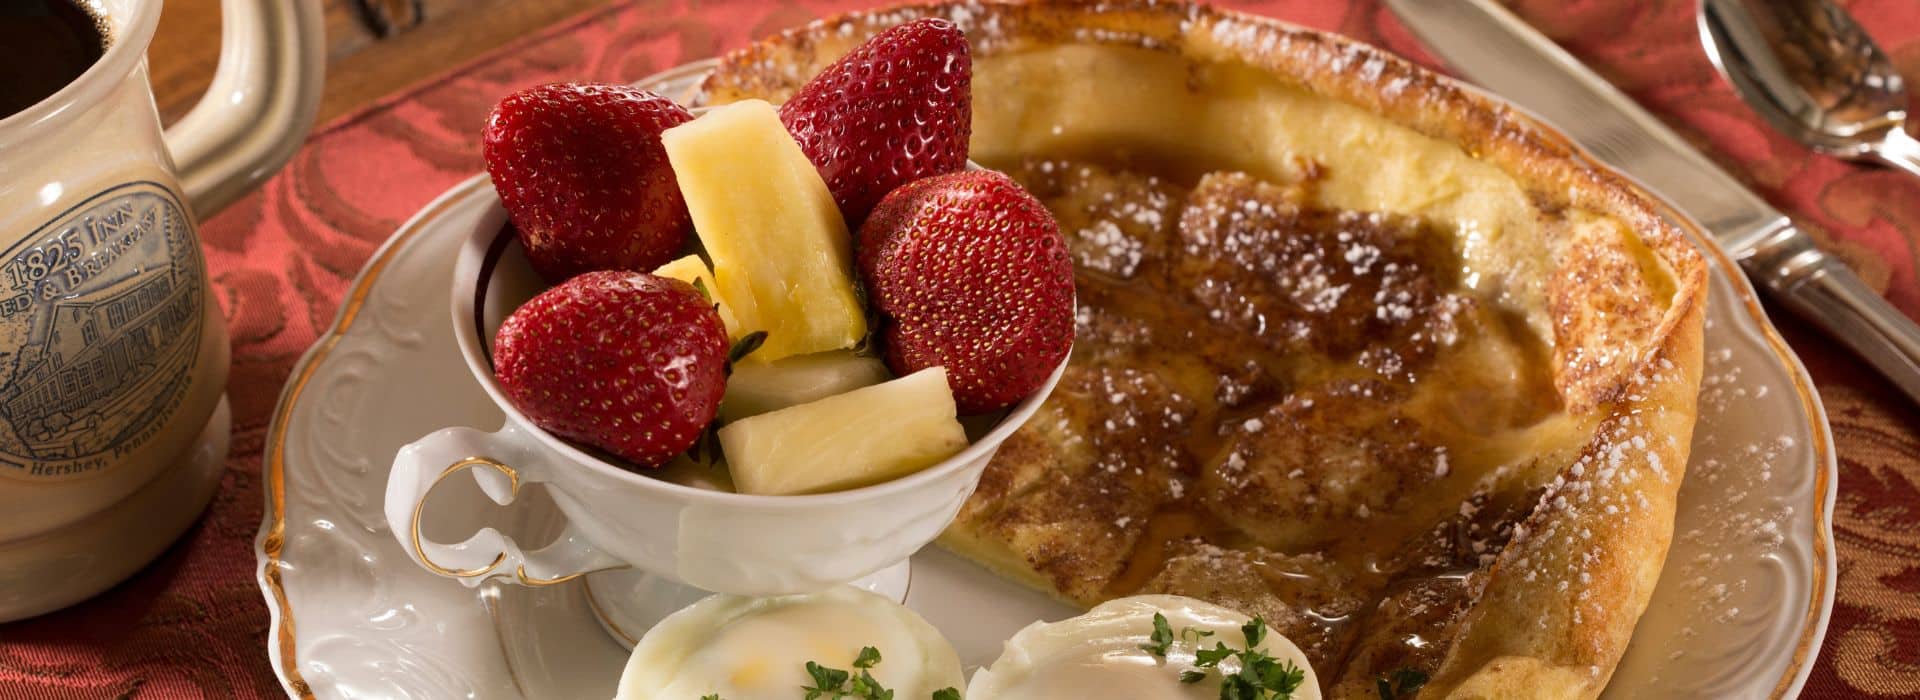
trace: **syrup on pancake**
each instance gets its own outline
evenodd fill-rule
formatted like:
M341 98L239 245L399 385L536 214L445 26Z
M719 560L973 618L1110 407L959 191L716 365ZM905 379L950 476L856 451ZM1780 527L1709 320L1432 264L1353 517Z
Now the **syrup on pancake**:
M1031 422L1004 445L946 541L1002 572L1086 605L1139 592L1195 596L1262 616L1304 649L1330 689L1370 689L1375 678L1403 667L1433 672L1459 615L1472 601L1477 577L1537 501L1539 477L1592 431L1560 413L1544 346L1524 325L1462 287L1464 268L1447 235L1406 217L1316 207L1312 164L1295 169L1307 176L1278 182L1238 172L1182 173L1173 161L1110 153L1094 157L1077 154L992 164L1026 185L1054 211L1076 260L1079 303L1076 354L1055 394Z

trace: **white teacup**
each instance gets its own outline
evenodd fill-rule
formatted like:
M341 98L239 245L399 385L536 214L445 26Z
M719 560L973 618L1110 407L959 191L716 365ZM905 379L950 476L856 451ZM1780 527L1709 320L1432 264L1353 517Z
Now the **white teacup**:
M954 457L903 478L850 491L803 496L758 496L692 487L623 469L537 428L508 401L494 379L489 353L495 329L518 305L547 287L526 263L503 210L497 208L468 234L453 272L452 313L457 342L474 377L506 415L505 425L495 432L455 427L435 432L399 450L390 476L384 509L395 537L418 565L471 586L494 578L536 587L568 580L587 573L629 566L711 592L761 596L809 592L859 579L902 562L931 541L951 522L999 445L1033 414L1061 377L1064 361L1036 393L1010 409L998 423ZM469 467L487 496L503 505L513 502L524 483L543 482L568 522L558 539L540 549L525 551L510 538L489 527L456 545L425 540L421 526L424 499L438 482Z

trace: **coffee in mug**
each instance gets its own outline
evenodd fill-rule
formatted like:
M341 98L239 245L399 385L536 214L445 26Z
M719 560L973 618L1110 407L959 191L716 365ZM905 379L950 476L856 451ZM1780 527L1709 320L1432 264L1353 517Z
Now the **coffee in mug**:
M206 98L171 131L163 131L148 81L145 52L161 12L159 0L0 0L0 514L0 622L57 609L102 591L145 565L189 526L208 502L223 470L229 427L224 393L229 359L225 326L211 289L197 231L198 219L257 183L290 155L312 121L318 89L320 13L317 0L226 0L226 53Z
M6 0L0 3L0 48L6 60L0 60L0 118L8 117L37 103L74 81L103 55L107 46L106 22L73 0Z

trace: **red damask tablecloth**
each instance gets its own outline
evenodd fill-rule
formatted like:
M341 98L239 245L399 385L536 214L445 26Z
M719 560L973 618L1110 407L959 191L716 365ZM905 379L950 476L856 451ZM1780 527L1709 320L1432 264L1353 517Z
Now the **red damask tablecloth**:
M321 128L282 174L253 196L205 223L203 234L216 290L232 331L234 441L221 489L203 521L147 571L97 599L70 610L0 627L0 699L270 697L282 694L265 655L268 615L255 581L253 541L262 513L261 448L275 400L294 362L331 321L344 291L368 255L414 210L481 167L477 139L482 119L495 100L517 88L557 80L631 80L686 61L707 57L820 15L872 4L872 0L668 1L618 3L532 34L488 56ZM1909 315L1920 315L1920 183L1890 171L1854 166L1814 154L1765 127L1716 76L1699 49L1691 0L1517 0L1515 9L1703 146L1778 205L1818 231ZM1804 697L1920 698L1920 414L1847 353L1791 318L1775 318L1811 370L1833 421L1840 465L1840 497L1835 513L1840 570L1835 615ZM1412 35L1376 0L1244 0L1220 4L1351 35L1433 65ZM1862 19L1910 79L1920 80L1920 5L1911 0L1854 0L1843 3Z

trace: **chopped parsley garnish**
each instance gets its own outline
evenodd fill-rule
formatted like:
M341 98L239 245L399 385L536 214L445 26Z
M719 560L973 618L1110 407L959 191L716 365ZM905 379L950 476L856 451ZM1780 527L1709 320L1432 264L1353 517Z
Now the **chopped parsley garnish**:
M1408 667L1402 667L1391 674L1376 679L1376 688L1381 700L1394 700L1410 697L1428 682L1429 676L1424 672Z
M1263 643L1266 635L1266 626L1263 618L1257 616L1241 627L1249 647L1256 647Z
M1164 658L1174 641L1175 637L1168 620L1163 614L1156 612L1153 617L1153 630L1150 636L1150 644L1140 645L1141 649L1154 656Z
M1217 666L1219 662L1238 654L1240 650L1229 648L1223 643L1217 643L1213 650L1196 648L1195 652L1196 656L1196 666L1207 668Z
M1220 671L1220 664L1230 659L1237 659L1240 669L1231 675L1221 672L1220 700L1290 700L1305 681L1305 672L1290 660L1282 662L1258 650L1268 634L1263 618L1255 617L1242 627L1245 648L1235 648L1219 641L1210 649L1199 647L1199 640L1212 635L1211 631L1185 628L1176 636L1164 615L1156 612L1149 644L1143 644L1140 648L1163 660L1176 638L1193 642L1195 646L1194 668L1182 671L1179 681L1188 685L1202 682L1213 672Z
M863 647L853 663L853 669L859 673L822 666L809 660L804 667L814 684L810 686L803 686L804 700L816 700L822 698L829 700L894 700L894 691L884 687L871 675L870 670L883 660L879 650L873 647ZM960 693L955 688L945 688L934 692L932 700L960 700Z

